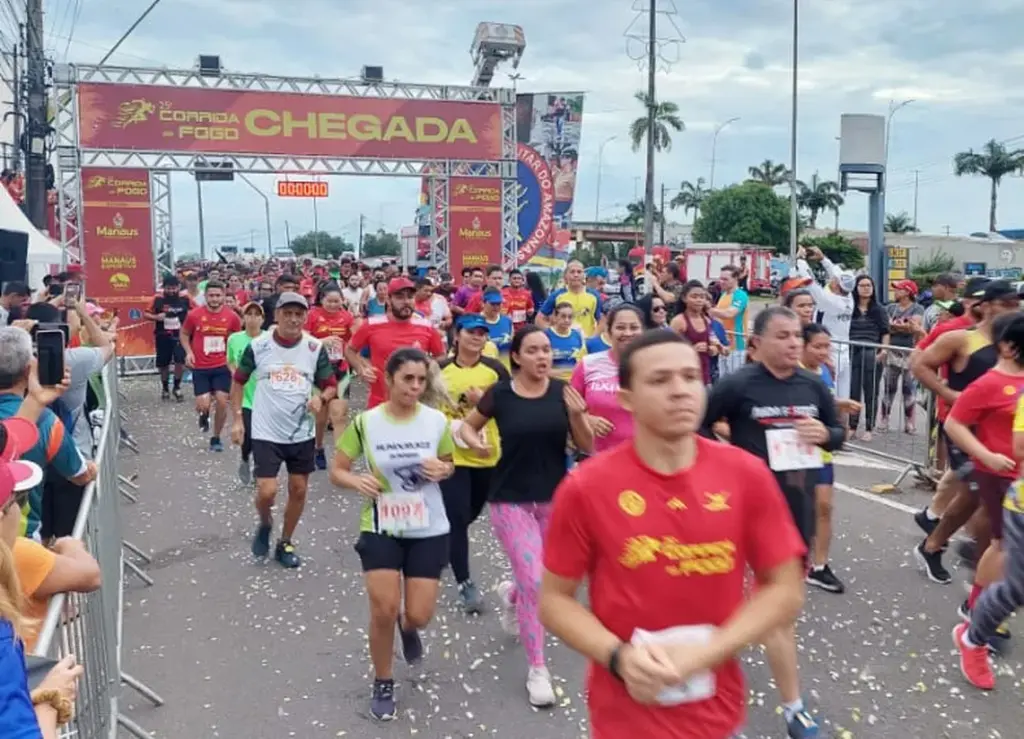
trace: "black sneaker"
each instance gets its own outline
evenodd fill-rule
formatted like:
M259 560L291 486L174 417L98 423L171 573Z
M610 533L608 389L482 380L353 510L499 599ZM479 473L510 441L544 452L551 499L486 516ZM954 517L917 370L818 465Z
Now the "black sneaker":
M169 389L165 388L163 388L161 394L161 399L162 401L166 401L170 399L170 393Z
M941 552L931 553L926 552L924 548L924 541L913 550L915 558L920 566L925 572L930 580L939 584L949 584L953 578L943 565Z
M407 631L402 629L400 620L399 623L399 629L402 645L403 657L408 664L413 665L417 664L422 660L424 651L422 641L418 631L414 629Z
M315 465L318 470L326 470L327 466L327 460L324 448L320 448L315 450Z
M386 680L375 680L372 687L370 706L370 714L374 719L382 721L390 721L396 718L395 688L393 679Z
M284 567L290 569L298 568L301 564L301 558L296 554L294 545L290 541L282 540L279 541L275 550L275 560Z
M209 444L210 450L214 452L221 453L225 450L222 442L219 437L211 437Z
M929 537L938 525L941 519L937 518L931 518L928 514L928 508L926 507L914 514L914 521L923 532Z
M209 413L200 413L198 417L198 422L199 428L203 433L209 432L210 428L210 417Z
M805 578L806 583L819 588L828 592L840 594L845 592L845 586L833 572L828 564L818 567L812 567Z
M262 558L268 555L270 547L270 539L272 528L272 524L260 524L253 539L251 550L254 556Z

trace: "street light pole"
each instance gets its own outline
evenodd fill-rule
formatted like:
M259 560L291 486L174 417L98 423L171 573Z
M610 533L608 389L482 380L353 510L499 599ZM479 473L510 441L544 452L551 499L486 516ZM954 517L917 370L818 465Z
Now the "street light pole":
M799 30L799 0L793 0L792 59L792 80L790 162L789 184L790 188L790 262L795 265L798 248L798 209L796 185L797 151L798 96Z
M657 27L657 16L658 12L656 0L650 0L648 12L649 16L647 68L648 75L647 86L647 129L645 201L644 212L644 248L647 255L651 255L654 239L655 155L656 99ZM650 293L649 281L645 281L645 293Z
M889 155L889 150L891 131L892 120L895 113L914 102L916 99L907 99L897 104L894 100L889 102L889 110L886 123L885 138L885 161L886 167L888 167Z
M597 173L596 200L595 205L595 222L600 222L600 206L602 178L603 156L604 146L618 137L616 135L612 135L602 142L599 147L599 151Z
M145 9L117 41L98 63L98 67L104 65L125 41L155 8L161 0L153 0L149 6Z
M257 187L243 174L239 172L235 174L260 196L264 200L265 208L266 231L268 255L272 253L271 218L270 215L270 206L269 199L264 192Z
M711 160L711 166L709 188L713 190L714 186L716 161L717 139L722 130L731 124L739 120L739 117L733 117L717 126L714 131L713 138Z

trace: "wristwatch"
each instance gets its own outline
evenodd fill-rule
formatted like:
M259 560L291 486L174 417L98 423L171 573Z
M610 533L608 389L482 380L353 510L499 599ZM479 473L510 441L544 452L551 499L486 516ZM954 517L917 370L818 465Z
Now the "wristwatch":
M623 681L623 678L619 671L619 664L622 648L623 650L624 644L620 642L613 650L610 655L607 666L607 668L612 675L618 680Z

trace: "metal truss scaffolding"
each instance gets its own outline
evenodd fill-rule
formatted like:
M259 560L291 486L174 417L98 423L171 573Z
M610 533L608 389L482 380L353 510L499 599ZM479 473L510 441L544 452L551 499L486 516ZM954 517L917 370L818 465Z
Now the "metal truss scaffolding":
M155 258L155 284L159 286L163 277L174 273L174 261L172 241L170 172L165 171L150 171L151 213L152 211Z
M340 174L432 177L431 197L443 215L434 214L431 260L444 270L450 270L448 232L448 177L501 178L503 211L502 254L504 262L515 256L517 233L516 152L515 95L511 89L462 86L409 84L397 82L367 83L360 79L301 78L225 72L215 77L201 76L197 70L174 70L153 68L80 65L56 65L54 69L55 121L58 171L58 188L67 207L62 210L63 244L73 259L81 258L77 228L72 235L63 228L65 217L76 225L81 192L79 170L87 166L145 168L158 173L164 183L152 178L155 198L169 180L169 172L194 172L197 164L212 159L230 162L236 171L257 174ZM240 154L231 152L186 152L84 149L79 146L76 86L80 83L113 83L260 92L273 92L389 99L477 102L488 101L502 105L502 159L479 161L439 159L385 159L369 157L308 157ZM166 264L170 258L170 200L168 188L166 207L154 200L154 211L167 218L168 228L161 232L162 220L155 221L155 253L157 264Z

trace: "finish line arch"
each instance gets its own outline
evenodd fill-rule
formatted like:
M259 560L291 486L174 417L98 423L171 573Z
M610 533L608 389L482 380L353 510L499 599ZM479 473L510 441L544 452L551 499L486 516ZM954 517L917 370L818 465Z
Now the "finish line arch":
M54 70L57 208L61 243L66 258L85 267L87 292L90 271L97 275L95 260L90 267L90 242L152 234L153 285L144 286L150 296L162 269L173 269L170 172L195 172L207 160L227 161L241 174L409 176L428 179L431 211L431 263L450 270L449 212L451 177L501 180L501 260L507 264L517 261L517 157L515 95L510 89L229 73L206 77L195 70L57 64ZM99 188L104 181L123 212L116 212L110 224L89 224L85 195L88 184ZM142 371L152 365L152 358L137 356L128 370ZM133 226L125 215L139 215L148 206L149 222ZM148 172L146 194L128 172ZM98 172L83 182L82 172ZM111 202L93 201L94 206L111 206ZM124 170L126 177L118 180L116 170Z

